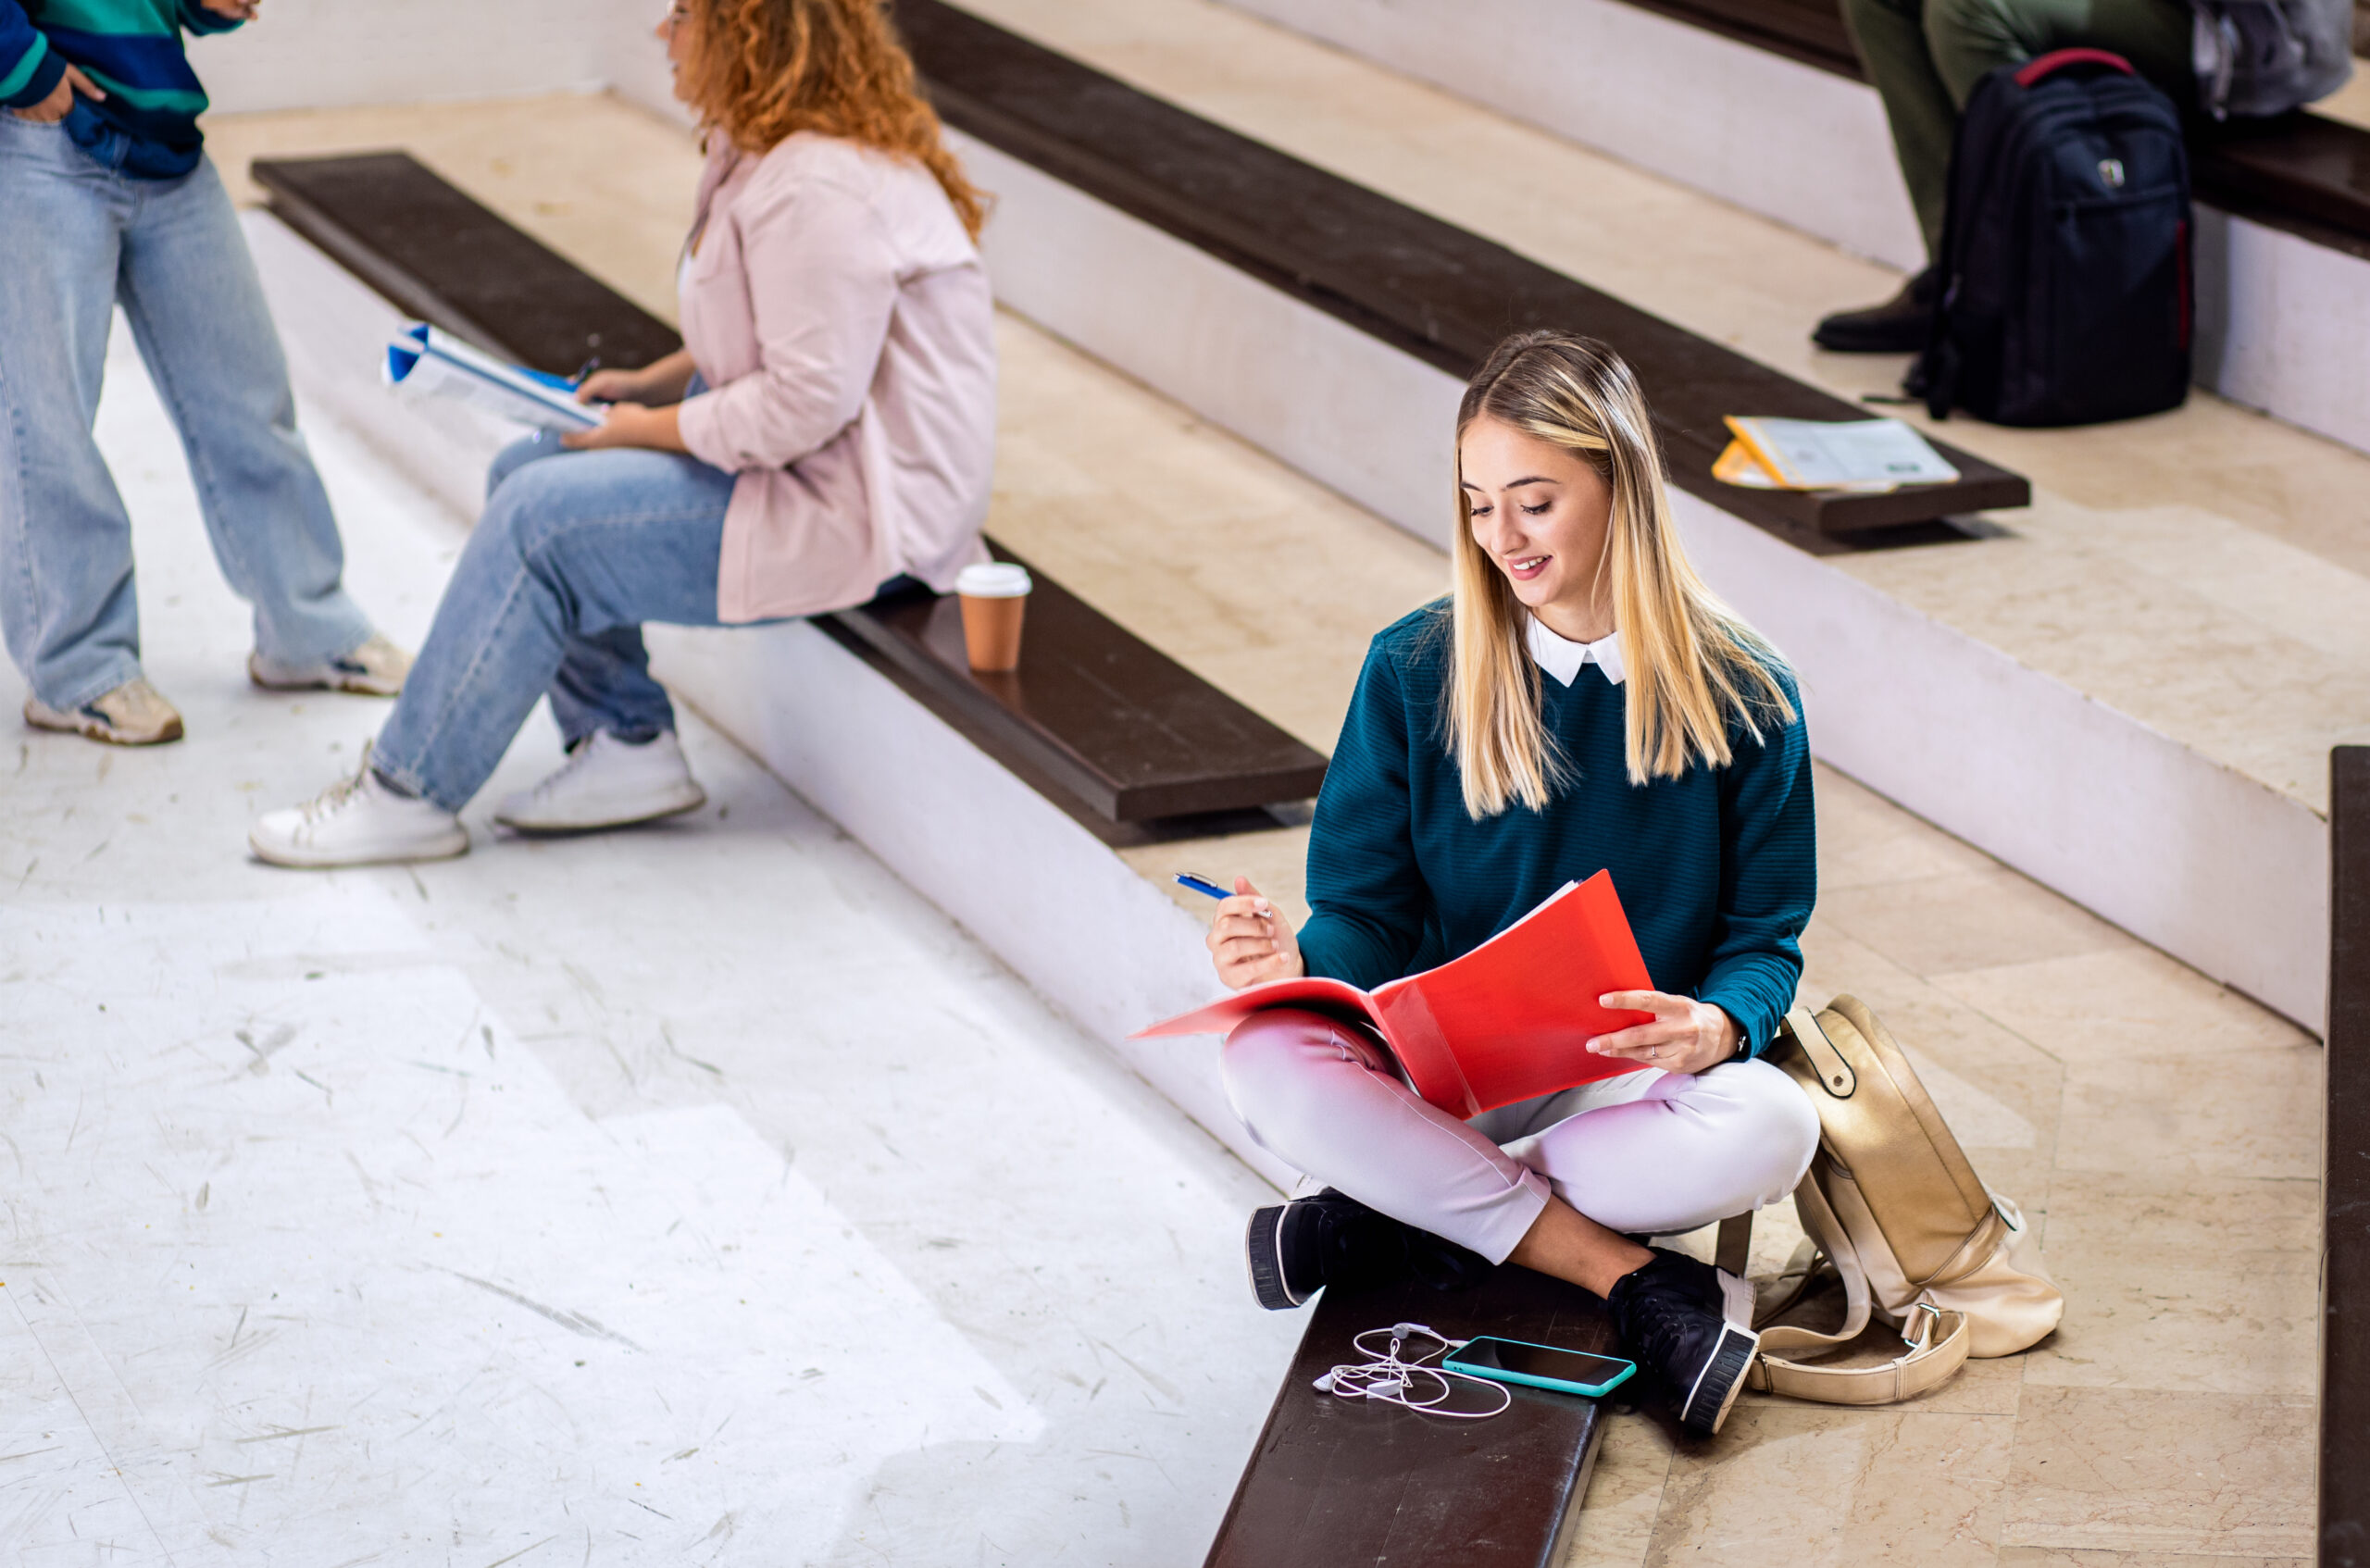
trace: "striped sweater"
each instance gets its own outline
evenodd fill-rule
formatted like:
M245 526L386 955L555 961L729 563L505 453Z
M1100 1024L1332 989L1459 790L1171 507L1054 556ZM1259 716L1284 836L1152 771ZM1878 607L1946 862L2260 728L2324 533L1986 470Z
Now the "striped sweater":
M1566 687L1541 674L1543 717L1575 775L1540 813L1516 805L1478 823L1465 812L1458 767L1441 741L1448 646L1445 601L1414 613L1374 638L1317 802L1308 851L1306 887L1312 915L1298 936L1308 972L1368 987L1453 959L1507 927L1566 883L1609 868L1656 989L1717 1003L1739 1024L1756 1056L1767 1047L1793 998L1802 967L1798 940L1812 913L1816 883L1811 764L1802 724L1763 725L1763 741L1731 723L1732 764L1632 787L1625 777L1625 692L1590 664ZM1791 676L1780 670L1780 682L1796 703Z
M94 146L110 129L129 141L121 165L127 173L155 178L176 178L196 167L203 143L195 122L208 102L184 55L182 32L224 32L241 24L191 0L0 0L0 106L19 109L42 103L55 89L71 63L109 95L102 101L82 100L68 129L84 146Z

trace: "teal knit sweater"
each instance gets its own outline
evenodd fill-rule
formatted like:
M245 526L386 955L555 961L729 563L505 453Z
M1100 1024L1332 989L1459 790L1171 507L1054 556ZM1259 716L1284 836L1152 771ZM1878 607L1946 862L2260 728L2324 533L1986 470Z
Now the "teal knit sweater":
M1716 1003L1737 1022L1758 1056L1792 1002L1802 966L1798 940L1816 896L1812 770L1802 724L1762 725L1764 742L1732 723L1733 763L1632 787L1625 773L1624 694L1591 663L1566 687L1541 672L1544 719L1575 775L1542 812L1516 806L1476 823L1463 806L1459 770L1442 742L1449 643L1445 601L1404 617L1374 638L1316 809L1306 867L1311 917L1299 938L1308 972L1369 987L1454 959L1508 927L1565 884L1609 868L1656 989ZM1778 669L1781 685L1795 699L1790 673Z
M241 25L192 0L0 0L0 106L21 109L39 104L56 88L69 63L78 67L109 95L104 100L78 99L66 129L80 145L96 152L110 131L123 139L121 156L107 159L136 178L174 179L196 168L203 140L195 122L208 102L183 53L182 33L221 33Z

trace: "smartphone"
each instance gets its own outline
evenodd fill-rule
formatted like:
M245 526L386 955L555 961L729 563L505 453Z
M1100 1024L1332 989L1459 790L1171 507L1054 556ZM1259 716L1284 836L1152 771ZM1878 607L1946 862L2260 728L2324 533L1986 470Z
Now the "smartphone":
M1591 1397L1602 1396L1634 1375L1636 1364L1625 1359L1493 1337L1478 1338L1449 1352L1441 1363L1443 1368L1490 1379Z

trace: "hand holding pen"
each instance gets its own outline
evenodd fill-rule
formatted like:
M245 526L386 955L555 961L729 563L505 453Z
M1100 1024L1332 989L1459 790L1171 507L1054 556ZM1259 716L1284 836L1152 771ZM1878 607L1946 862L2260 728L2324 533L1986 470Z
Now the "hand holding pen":
M1213 880L1181 873L1175 878L1179 884L1221 901L1206 940L1219 979L1230 989L1238 990L1260 981L1303 976L1306 969L1291 926L1244 876L1236 877L1231 894Z

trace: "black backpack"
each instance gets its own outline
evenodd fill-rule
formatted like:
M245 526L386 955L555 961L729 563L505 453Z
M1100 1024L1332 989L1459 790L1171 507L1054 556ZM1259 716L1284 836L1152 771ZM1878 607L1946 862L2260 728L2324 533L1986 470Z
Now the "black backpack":
M1935 317L1929 342L1908 383L1940 419L1954 406L2002 426L2070 426L2139 416L2179 406L2190 383L2190 187L2179 115L2169 99L2114 54L2077 47L1991 71L1978 82L1961 118L1952 154Z

